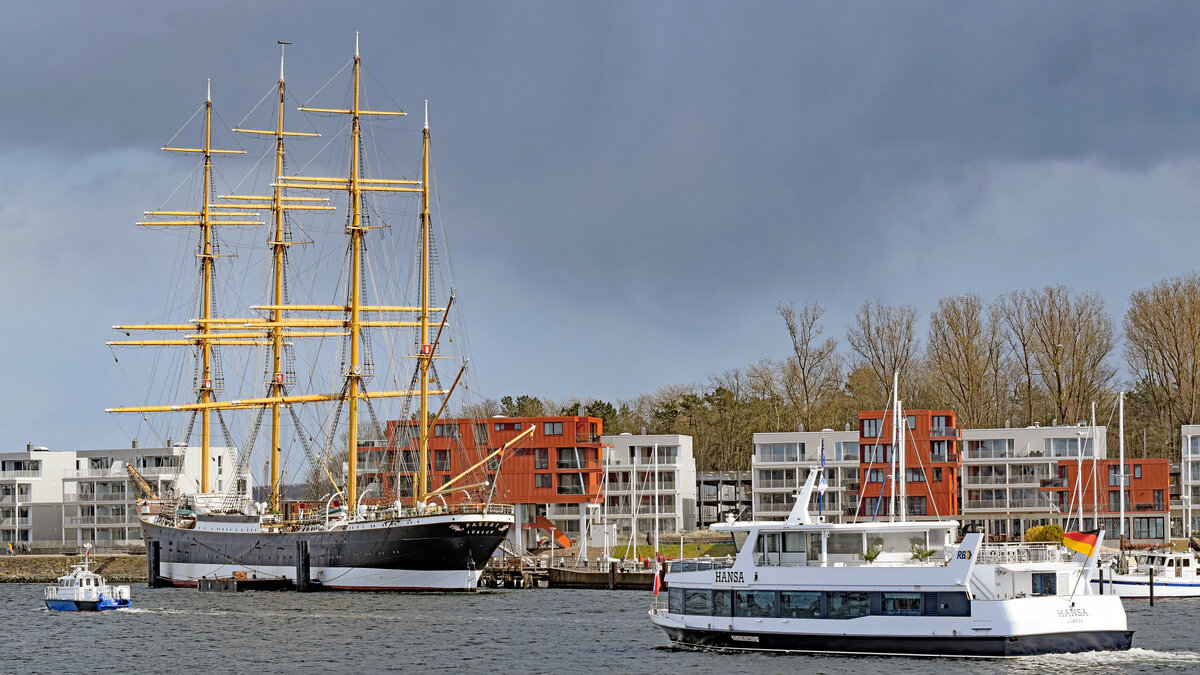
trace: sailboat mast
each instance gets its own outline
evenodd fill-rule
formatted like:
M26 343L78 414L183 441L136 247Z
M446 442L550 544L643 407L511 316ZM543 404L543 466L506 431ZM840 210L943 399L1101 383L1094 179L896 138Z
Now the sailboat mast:
M346 497L348 513L353 514L357 505L358 402L360 385L360 337L362 325L360 321L363 229L361 222L361 188L359 182L359 156L361 133L359 110L360 56L356 38L356 47L353 66L353 88L350 166L348 189L351 203L351 216L348 228L351 239L351 266L348 282L351 286L350 290L349 323L350 360L347 378L348 469Z
M212 228L210 216L210 199L212 172L211 129L212 104L211 95L211 82L208 83L205 107L205 134L203 152L204 161L202 206L199 223L201 234L202 250L200 255L202 275L202 296L200 338L201 365L200 400L202 404L212 403L213 397L212 350L211 334L213 271L214 258ZM205 407L200 410L201 424L201 478L200 493L210 492L210 455L211 411Z
M430 136L427 103L423 133L423 144L421 196L422 201L420 248L421 262L419 340L421 351L419 359L419 442L417 484L414 488L414 502L423 501L426 493L428 462L428 446L430 433L429 406L429 372L433 357L432 348L429 343L430 319L430 235L431 231L429 205L429 154Z
M283 224L284 218L281 181L275 179L272 197L272 209L274 217L274 235L272 241L274 272L271 340L272 346L272 375L270 397L279 400L283 395L283 329L281 325L283 298L283 271L285 251ZM273 513L279 511L281 469L280 464L280 428L281 406L277 400L271 403L271 432L269 509ZM285 46L281 44L280 75L278 86L278 104L276 134L276 153L275 176L282 176L284 163L284 108L285 100L284 55Z

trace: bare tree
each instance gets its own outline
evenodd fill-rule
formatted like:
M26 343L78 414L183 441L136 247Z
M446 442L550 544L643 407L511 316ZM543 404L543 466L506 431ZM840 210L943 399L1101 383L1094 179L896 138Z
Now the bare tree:
M1195 424L1200 403L1200 274L1194 273L1159 282L1150 288L1133 292L1124 322L1126 336L1125 355L1130 372L1138 382L1143 394L1169 421L1169 427L1176 433L1180 424Z
M998 403L1005 393L995 389L1001 368L1003 341L994 323L984 316L982 299L976 294L967 294L939 299L937 311L931 312L928 343L926 350L926 366L942 400L948 403L957 413L960 426L965 427L995 426L998 421Z
M825 311L816 303L806 305L797 311L794 305L781 305L777 308L786 325L794 352L786 361L782 379L784 388L791 402L797 422L808 430L820 429L832 422L834 403L842 385L841 360L836 351L836 341L832 338L821 340L823 329L818 322Z
M918 346L915 336L917 309L910 305L890 306L877 300L864 302L856 314L855 321L847 330L847 340L858 359L856 366L866 367L874 376L880 389L885 392L891 389L893 374L899 373L902 382L915 365L914 361Z
M1105 390L1115 374L1115 369L1107 362L1116 341L1113 320L1105 313L1103 300L1095 293L1072 294L1066 287L1061 285L1028 292L1028 317L1033 338L1031 351L1043 385L1054 405L1056 418L1065 422L1074 422L1086 419L1090 402L1095 401Z
M1010 351L1012 358L1023 377L1025 400L1025 426L1031 426L1035 419L1034 392L1034 365L1032 324L1029 318L1031 299L1026 291L1013 291L998 298L992 307L991 313L1002 332Z

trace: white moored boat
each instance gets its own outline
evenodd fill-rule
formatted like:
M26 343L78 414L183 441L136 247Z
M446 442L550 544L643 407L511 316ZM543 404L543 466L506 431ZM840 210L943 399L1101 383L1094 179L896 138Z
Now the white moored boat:
M1197 574L1197 565L1200 561L1193 552L1145 551L1132 556L1132 562L1126 561L1123 571L1119 559L1099 576L1091 579L1093 587L1102 588L1104 593L1116 595L1123 598L1147 598L1151 596L1151 585L1154 598L1168 597L1183 598L1200 597L1200 578Z
M1000 657L1131 648L1132 635L1119 597L1101 594L1087 579L1096 570L1082 554L1070 554L1057 545L984 545L981 534L969 533L957 544L957 521L888 522L828 524L809 516L807 508L818 471L813 471L787 521L720 523L710 529L731 534L739 553L731 562L708 560L674 561L665 577L668 601L665 607L656 602L649 619L664 630L673 644L684 648L870 654Z

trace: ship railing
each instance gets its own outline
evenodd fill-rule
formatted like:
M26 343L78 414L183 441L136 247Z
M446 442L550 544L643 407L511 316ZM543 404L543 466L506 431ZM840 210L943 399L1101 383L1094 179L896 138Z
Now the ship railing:
M731 568L735 562L731 559L721 558L686 558L688 559L672 560L667 562L669 566L667 571L672 573L679 572L689 572L725 569Z
M977 563L982 564L999 564L1064 562L1070 559L1070 554L1058 544L1048 543L1014 543L1010 544L985 544L981 546L977 556Z

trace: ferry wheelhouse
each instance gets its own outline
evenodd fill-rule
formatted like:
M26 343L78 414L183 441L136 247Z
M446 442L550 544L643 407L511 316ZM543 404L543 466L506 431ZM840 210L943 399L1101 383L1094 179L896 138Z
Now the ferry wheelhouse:
M939 656L1010 657L1037 654L1130 649L1132 638L1120 599L1090 584L1089 558L1054 545L984 545L981 533L966 533L959 542L957 521L889 522L830 524L809 515L807 509L819 471L814 470L785 522L721 522L710 529L730 534L739 551L733 560L685 560L673 562L665 577L667 606L656 603L649 613L652 622L663 629L676 647L703 649Z

